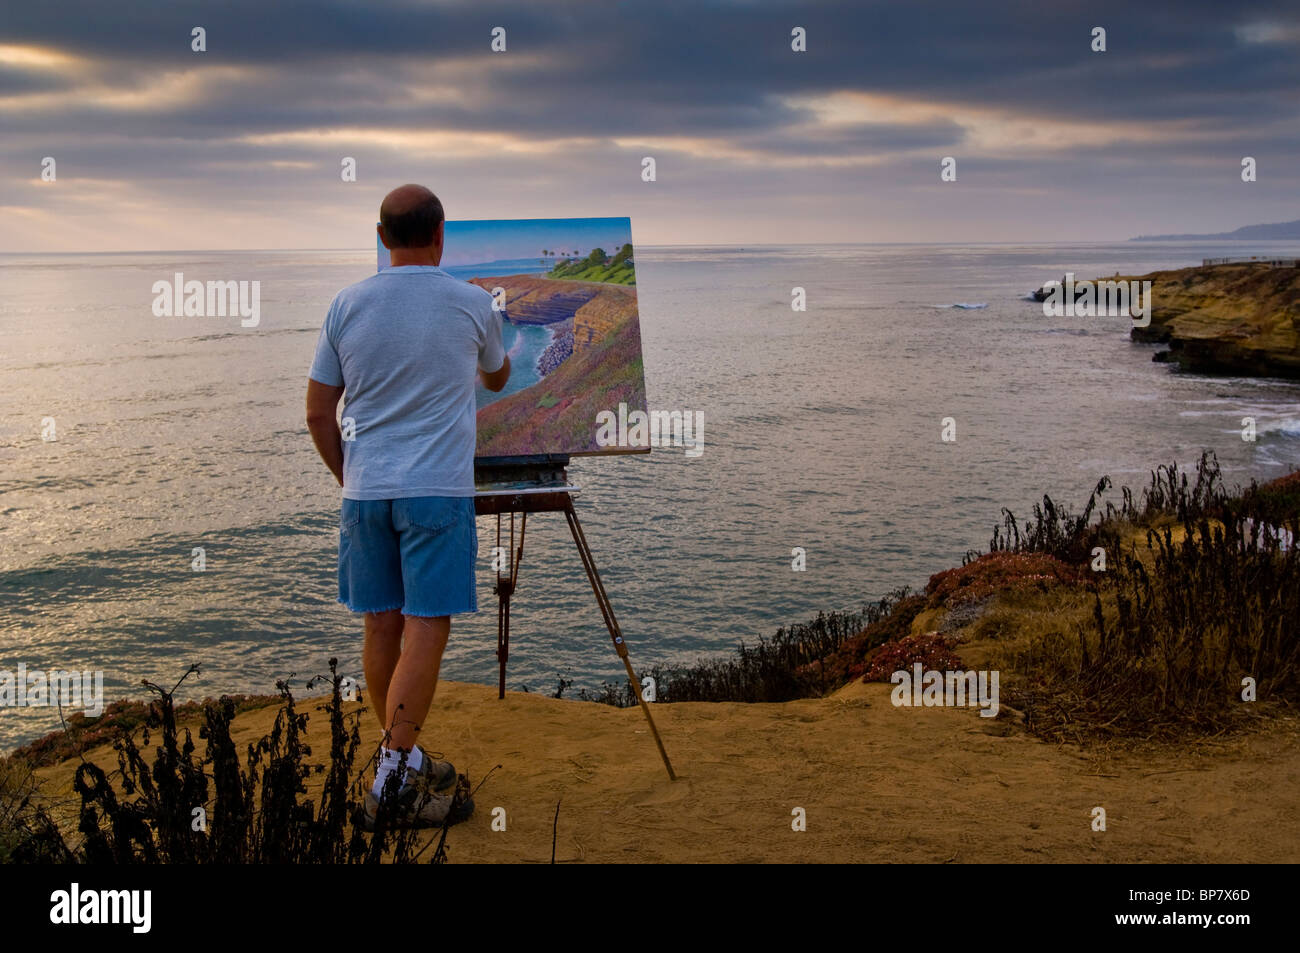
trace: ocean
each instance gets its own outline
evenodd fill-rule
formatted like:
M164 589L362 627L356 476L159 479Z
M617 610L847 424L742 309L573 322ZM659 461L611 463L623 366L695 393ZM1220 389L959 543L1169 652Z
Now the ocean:
M704 454L662 448L647 456L574 459L580 515L636 665L693 661L833 609L855 609L902 584L917 586L987 543L1004 505L1023 517L1044 493L1077 508L1101 475L1139 489L1158 463L1194 464L1204 448L1216 451L1229 483L1274 478L1300 466L1300 385L1283 381L1187 376L1151 361L1153 346L1131 344L1121 318L1047 318L1025 293L1069 270L1085 278L1182 266L1223 254L1300 254L1289 244L1141 243L1072 245L829 245L790 247L643 247L635 255L650 407L704 413ZM306 375L326 308L339 287L374 273L374 251L349 251L0 255L0 670L102 670L105 698L144 697L143 679L169 687L198 662L178 697L274 692L277 679L289 678L298 693L337 656L341 672L360 678L360 625L334 598L339 491L317 457L302 421ZM623 676L561 516L532 518L513 607L508 687L549 693L570 679L569 693ZM154 317L151 286L177 272L192 280L260 280L260 324L243 328L238 317ZM479 614L455 619L442 677L495 684L495 610L489 558L495 524L480 518ZM0 751L58 727L54 709L0 707ZM545 347L550 332L531 328L538 340L511 339L521 354ZM1239 437L1244 416L1257 419L1257 442ZM790 309L795 286L806 289L807 311ZM957 441L940 440L943 418L953 418ZM806 551L806 571L791 570L796 547ZM207 568L192 569L199 548Z

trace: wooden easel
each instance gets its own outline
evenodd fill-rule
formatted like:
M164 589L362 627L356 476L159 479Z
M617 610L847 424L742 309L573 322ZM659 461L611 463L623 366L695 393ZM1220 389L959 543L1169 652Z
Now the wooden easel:
M518 572L522 558L527 515L531 513L563 512L615 649L625 667L629 681L644 714L670 779L677 779L630 661L626 645L581 526L570 491L526 492L475 496L476 515L496 515L496 545L501 548L503 515L509 517L509 561L505 572L497 570L494 591L498 598L498 626L499 698L505 698L505 677L509 647L510 600L517 586ZM477 482L532 480L536 482L567 482L564 467L569 460L565 456L531 464L512 461L498 465L476 462L476 478ZM520 516L518 546L515 542L515 514Z

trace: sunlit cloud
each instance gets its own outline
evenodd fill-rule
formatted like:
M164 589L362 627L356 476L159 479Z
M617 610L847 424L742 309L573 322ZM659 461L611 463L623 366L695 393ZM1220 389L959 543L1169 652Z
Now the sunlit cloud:
M10 113L32 113L56 115L63 111L94 109L108 112L151 113L182 110L204 101L212 90L222 85L251 79L256 71L246 67L217 66L200 69L165 71L146 77L136 77L132 83L115 84L111 81L89 77L65 88L53 91L41 91L0 97L0 109Z
M317 146L323 148L363 145L367 148L389 150L413 156L477 158L498 153L514 153L522 156L550 154L592 145L596 140L585 137L540 139L507 132L443 131L361 127L324 128L237 136L232 141L248 145L268 148L286 146Z
M78 58L54 48L6 44L0 44L0 66L24 69L49 70L66 70L75 68L84 62Z
M1173 118L1157 124L1147 120L1092 120L1071 115L1057 116L997 106L976 107L844 89L824 95L783 97L788 106L810 111L829 128L865 128L881 125L922 127L933 123L950 122L961 128L963 135L960 145L966 155L984 157L1018 157L1030 153L1072 153L1083 147L1096 149L1131 142L1175 144L1205 137L1205 127L1196 121ZM929 155L933 150L903 149L890 151L897 155Z

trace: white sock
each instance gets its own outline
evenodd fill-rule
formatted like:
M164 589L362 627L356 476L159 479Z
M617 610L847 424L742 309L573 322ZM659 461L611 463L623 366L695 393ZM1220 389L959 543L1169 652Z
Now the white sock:
M398 769L401 758L401 753L400 749L381 747L381 757L377 768L375 781L372 787L372 793L377 797L381 797L383 787L390 775ZM406 768L419 771L423 763L424 754L416 744L406 758Z
M424 755L418 744L413 746L412 751L408 754L407 761L407 767L418 772L422 767Z

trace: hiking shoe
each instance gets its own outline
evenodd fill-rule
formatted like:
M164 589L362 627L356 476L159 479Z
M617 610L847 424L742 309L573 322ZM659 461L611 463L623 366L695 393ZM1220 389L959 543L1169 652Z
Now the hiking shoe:
M408 779L399 790L393 804L386 809L391 813L386 822L389 828L404 827L437 827L447 823L459 823L472 815L474 808L473 800L467 797L457 803L454 794L437 793L418 780L413 781L409 779L418 776L413 771L408 774ZM364 800L363 830L374 832L380 807L380 799L371 791L367 791Z
M444 760L434 760L441 757L441 753L425 752L419 773L418 774L425 784L435 792L445 793L455 788L457 778L457 773L453 764Z

